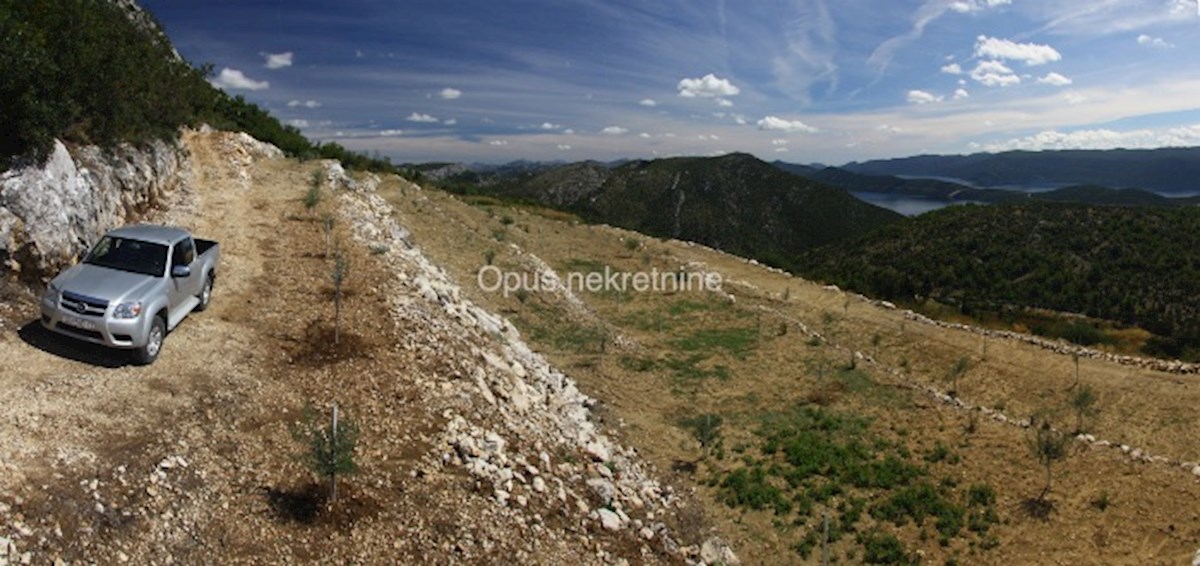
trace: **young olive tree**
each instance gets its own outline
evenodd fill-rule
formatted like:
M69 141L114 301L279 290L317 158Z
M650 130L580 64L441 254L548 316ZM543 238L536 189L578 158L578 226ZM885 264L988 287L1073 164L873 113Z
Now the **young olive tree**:
M1076 422L1075 433L1078 434L1084 432L1083 425L1083 421L1085 417L1093 416L1096 412L1096 407L1097 397L1093 389L1090 385L1082 385L1070 399L1070 404L1076 415Z
M952 390L950 394L956 397L958 396L958 387L959 379L969 371L970 367L970 359L964 356L957 359L955 363L950 369L947 375L947 379L951 382Z
M331 275L334 286L335 312L335 344L340 343L340 306L343 286L346 279L348 277L350 268L348 260L339 249L335 245L333 268Z
M305 406L302 424L292 429L293 438L304 445L305 449L300 455L303 462L316 476L329 479L331 501L337 501L337 477L353 473L357 470L355 453L359 432L357 423L344 415L340 415L338 407L335 402L332 409L331 419L327 427L319 421L319 416L310 403Z
M1032 423L1033 435L1028 442L1028 450L1040 466L1044 467L1046 474L1046 480L1044 488L1036 498L1028 501L1026 507L1034 514L1041 517L1045 517L1052 507L1047 497L1052 487L1052 467L1054 463L1064 460L1068 454L1068 444L1070 437L1052 426L1048 418L1039 419L1035 418Z

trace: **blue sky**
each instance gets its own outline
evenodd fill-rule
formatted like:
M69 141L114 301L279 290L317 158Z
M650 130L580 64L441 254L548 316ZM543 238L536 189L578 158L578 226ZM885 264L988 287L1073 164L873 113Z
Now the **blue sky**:
M313 138L392 157L395 162L617 159L748 152L768 160L829 163L919 154L1032 149L1138 147L1200 144L1200 8L1196 0L742 0L365 1L208 1L143 0L188 61L215 64L214 84L261 105Z

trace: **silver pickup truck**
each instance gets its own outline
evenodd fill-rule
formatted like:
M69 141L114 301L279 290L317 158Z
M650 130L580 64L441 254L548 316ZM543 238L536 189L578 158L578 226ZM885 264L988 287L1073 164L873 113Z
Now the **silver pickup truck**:
M149 365L158 357L166 334L173 329L192 311L202 311L210 305L220 249L216 242L194 238L184 229L153 225L134 225L113 230L104 235L79 263L62 272L51 281L41 303L41 324L50 331L115 348L132 350L136 362Z

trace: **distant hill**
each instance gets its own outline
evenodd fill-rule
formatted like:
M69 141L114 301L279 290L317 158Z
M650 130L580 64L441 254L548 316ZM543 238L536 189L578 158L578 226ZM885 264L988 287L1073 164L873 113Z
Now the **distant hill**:
M959 179L983 187L1059 187L1069 185L1088 185L1123 188L1134 187L1165 194L1200 192L1200 147L1139 150L1101 150L1017 151L963 155L924 155L904 158L848 163L842 169L861 174Z
M1200 203L1200 197L1167 197L1142 189L1114 189L1102 186L1088 185L1074 185L1046 191L1034 192L1012 189L983 189L940 179L922 178L908 178L891 175L877 175L858 173L845 169L834 167L816 168L777 161L773 165L779 168L811 179L850 190L917 197L954 202L992 203L1041 201L1116 206L1188 206Z
M889 175L876 175L857 173L843 168L829 167L818 169L803 165L797 165L778 161L773 164L784 170L821 182L850 190L912 196L950 201L979 202L996 202L1012 198L1019 193L1013 191L975 188L965 185L942 180L921 178L910 179Z
M801 272L872 296L897 300L928 298L959 305L966 311L994 310L1013 305L1067 311L1140 326L1159 336L1148 343L1148 354L1200 359L1200 265L1200 207L1146 208L1089 206L1043 203L951 206L886 226L857 239L820 249L803 258Z
M461 182L463 177L447 179L447 187L460 192L474 192L537 202L575 212L590 221L610 224L657 236L690 240L789 269L805 250L863 235L876 228L903 218L899 214L862 202L844 190L793 175L745 153L711 158L678 158L628 162L614 166L593 162L573 163L530 176L518 175L479 186Z

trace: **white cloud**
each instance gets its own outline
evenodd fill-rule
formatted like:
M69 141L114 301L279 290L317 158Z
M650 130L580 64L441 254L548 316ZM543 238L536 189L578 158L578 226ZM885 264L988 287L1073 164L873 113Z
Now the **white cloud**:
M284 52L279 54L263 53L262 54L266 59L265 66L269 69L278 69L292 66L293 62L293 52Z
M910 103L918 104L919 105L941 102L944 98L939 95L935 95L926 91L920 90L909 90L906 96L906 100Z
M1066 100L1068 104L1075 105L1083 103L1089 100L1088 97L1078 93L1073 92L1069 92L1063 95L1064 100Z
M567 150L571 150L572 146L568 144L557 144L557 149L566 151Z
M777 153L784 153L789 151L790 150L786 147L775 147L773 151Z
M889 133L901 133L904 131L902 128L886 124L882 124L876 127L877 131Z
M716 141L721 140L719 136L715 134L697 134L697 139L701 141Z
M740 89L726 79L719 78L711 73L701 78L684 78L677 85L679 96L691 98L695 97L708 98L715 98L739 95Z
M452 118L450 119L443 120L443 124L446 125L452 126L457 124L457 119Z
M978 11L987 8L992 8L1003 5L1010 5L1012 0L956 0L949 5L950 10L960 13L968 13Z
M1074 83L1071 79L1055 72L1052 72L1036 80L1040 84L1048 84L1054 86L1065 86Z
M435 123L440 121L438 119L428 114L414 112L405 119L412 122L425 123Z
M310 125L307 120L299 119L294 119L289 121L289 124L297 128L306 128Z
M439 96L444 99L448 100L452 100L460 98L462 94L460 90L452 88L447 87L440 91Z
M638 134L638 137L644 139L648 139L652 137L652 135L646 132L642 132Z
M575 133L575 130L570 128L568 128L562 131L565 134L571 135Z
M323 105L319 102L314 100L299 101L301 100L292 100L287 103L287 107L296 107L303 106L310 109L315 108L321 107Z
M1020 83L1021 79L1008 67L999 61L980 61L970 73L971 78L982 84L989 87L1000 86L1002 87Z
M1159 48L1171 48L1175 46L1159 37L1154 37L1146 34L1142 34L1137 37L1137 42L1139 45Z
M222 89L237 89L257 91L260 90L265 90L269 88L269 82L265 81L256 81L247 77L242 71L228 68L223 68L212 83L216 87Z
M729 100L724 98L717 98L716 103L721 107L732 107L733 103Z
M815 133L819 131L817 128L810 126L799 120L790 121L785 119L774 116L766 116L757 122L758 129L766 131L780 131L790 133Z
M385 137L390 137L399 136L403 134L403 130L397 129L386 129L379 132L379 135Z
M1079 130L1065 133L1054 130L1043 131L1029 136L981 145L985 151L1068 149L1108 149L1125 148L1132 149L1166 147L1179 147L1200 145L1200 124L1163 129L1144 129L1124 131L1101 129Z
M962 88L959 88L954 91L953 98L954 100L958 100L967 98L970 96L968 91Z
M646 98L639 101L640 105L648 107L653 107L657 106L657 101L650 98Z
M500 139L498 140L494 140L488 141L489 145L496 146L505 146L509 145L507 140Z
M539 127L539 129L546 130L558 130L562 128L561 125L548 122L543 122Z
M616 126L610 126L602 129L601 133L605 135L622 135L628 133L628 129L622 127Z
M941 67L941 72L949 74L956 75L962 74L963 71L961 67L958 63L951 63Z
M771 139L771 144L775 146L782 146L790 144L790 139L782 138Z
M977 39L975 51L975 56L983 58L1017 60L1022 61L1029 66L1034 66L1061 60L1061 54L1051 46L1043 44L1023 43L1016 43L1006 39L992 38L981 34Z

